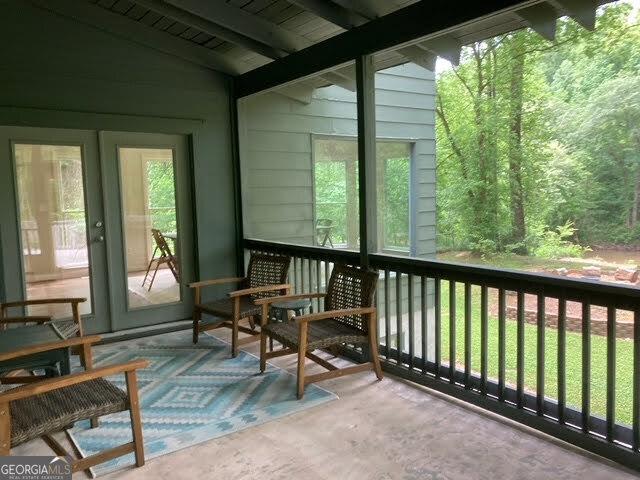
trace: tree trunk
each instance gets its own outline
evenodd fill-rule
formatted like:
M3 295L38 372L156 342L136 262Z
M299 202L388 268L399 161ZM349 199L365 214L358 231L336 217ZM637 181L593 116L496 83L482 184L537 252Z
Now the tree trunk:
M478 210L476 228L481 238L494 241L500 248L498 217L497 166L497 148L495 124L492 120L495 106L492 92L494 85L493 70L491 64L491 56L489 50L494 47L490 41L484 52L481 44L474 44L473 48L476 70L476 88L474 106L474 111L477 139L477 156L479 179L476 189L478 204L474 207Z
M523 32L514 33L513 40L510 79L510 100L509 115L510 139L508 148L509 168L509 186L512 222L511 235L513 243L523 243L526 235L523 176L522 128L523 118L523 92L525 55L523 54L524 46ZM519 253L527 253L524 244Z

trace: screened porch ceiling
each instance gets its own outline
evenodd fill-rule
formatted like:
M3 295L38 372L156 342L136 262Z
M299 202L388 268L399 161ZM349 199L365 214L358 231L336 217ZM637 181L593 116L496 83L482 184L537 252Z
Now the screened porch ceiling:
M29 0L36 6L112 33L218 71L237 76L294 53L414 3L419 0L126 0ZM522 2L509 10L449 30L444 34L374 56L377 70L412 61L433 71L437 57L445 58L455 65L459 62L461 47L470 43L529 26L549 40L555 39L556 19L562 16L569 16L588 29L594 28L596 7L612 0L535 0ZM355 73L353 65L336 68L304 81L307 88L334 84L355 91Z

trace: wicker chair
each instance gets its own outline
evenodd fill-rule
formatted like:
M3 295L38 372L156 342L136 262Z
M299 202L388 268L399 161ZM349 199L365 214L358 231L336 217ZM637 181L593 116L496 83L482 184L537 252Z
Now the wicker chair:
M383 377L378 355L377 334L377 315L372 303L378 277L377 272L352 267L336 265L333 270L326 293L311 293L259 299L255 303L263 308L261 331L260 368L264 373L267 359L290 354L298 353L297 384L297 396L302 399L306 384L371 369L375 372L380 381ZM269 307L272 302L299 299L302 298L324 298L324 312L293 317L290 322L278 323L267 323ZM317 349L332 348L343 344L364 344L369 346L371 358L370 362L340 369L311 352ZM327 372L305 376L305 356L328 370ZM281 350L267 352L267 337L277 340L285 347Z
M52 317L46 316L37 316L17 317L8 315L8 310L12 308L24 308L29 306L61 304L69 304L71 312L71 318L67 320L53 320L59 331L67 338L74 336L82 336L84 332L83 324L79 310L79 304L87 301L87 298L44 298L42 299L33 299L29 300L0 303L0 329L3 330L10 324L23 323L21 324L34 323L43 323L52 321Z
M129 410L132 430L133 441L123 445L83 458L72 461L72 472L85 470L92 466L129 453L134 452L137 467L145 463L139 405L136 370L147 367L149 362L145 360L139 360L128 363L108 366L94 369L90 368L81 372L27 384L0 393L0 455L9 456L11 448L35 438L42 438L58 456L72 456L51 434L62 431L75 422L90 419L92 428L98 426L98 417L109 414ZM126 374L127 392L121 390L104 378L121 373ZM39 347L39 350L59 348L56 344Z
M256 305L254 301L263 298L289 294L290 285L286 283L291 258L283 255L272 255L252 252L247 272L247 277L227 278L196 282L188 285L195 290L195 301L193 317L193 344L197 343L200 332L225 327L232 329L232 357L236 356L240 345L258 340L259 334L255 332L255 318L260 316L262 312L261 307ZM207 302L202 302L201 288L207 286L227 284L229 283L239 284L240 289L229 293L227 297ZM238 339L239 331L252 335L242 339ZM249 319L249 326L238 325L242 319ZM213 316L203 321L202 317L203 313Z
M46 298L42 299L37 299L0 303L0 332L6 329L10 325L21 325L25 326L32 323L38 324L51 323L64 339L70 339L76 337L82 337L85 333L79 309L79 304L85 302L87 298ZM14 308L24 308L29 306L44 305L52 305L55 304L69 304L71 312L71 319L54 319L49 316L9 316L8 311ZM44 369L47 376L56 371L57 366L44 363L37 365L29 364L29 370ZM79 354L82 366L86 366L85 351L77 348L75 353ZM28 381L33 381L43 377L34 376ZM1 372L0 375L6 375L8 372ZM0 383L11 383L5 380ZM19 378L24 380L24 376Z

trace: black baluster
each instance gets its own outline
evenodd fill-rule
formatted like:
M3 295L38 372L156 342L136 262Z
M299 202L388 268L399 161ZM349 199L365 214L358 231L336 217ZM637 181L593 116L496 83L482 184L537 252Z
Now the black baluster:
M561 424L565 422L566 388L566 302L565 298L559 298L558 303L558 340L557 357L558 393L558 420Z

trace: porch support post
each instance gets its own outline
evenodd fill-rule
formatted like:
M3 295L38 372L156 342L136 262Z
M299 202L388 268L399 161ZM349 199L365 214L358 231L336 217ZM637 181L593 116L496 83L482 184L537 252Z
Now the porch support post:
M235 94L235 87L233 81L230 81L230 102L229 106L232 150L234 193L235 221L236 247L236 275L243 278L245 274L244 261L244 249L243 245L244 239L243 222L242 199L241 165L240 156L240 146L238 104L239 100Z
M373 59L372 55L363 55L356 58L357 105L358 139L358 163L359 201L360 247L360 262L363 267L369 267L369 254L377 252L376 163L376 130L375 107L375 87Z

